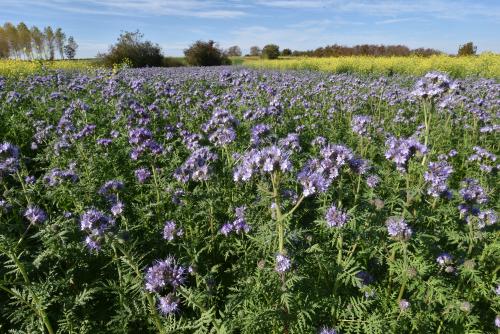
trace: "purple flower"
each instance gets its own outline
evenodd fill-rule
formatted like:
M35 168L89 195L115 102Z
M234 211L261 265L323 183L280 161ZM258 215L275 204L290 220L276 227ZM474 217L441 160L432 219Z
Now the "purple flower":
M163 233L163 238L168 241L170 241L174 240L175 236L181 237L183 234L183 229L181 228L177 228L176 223L173 221L166 221L164 226Z
M459 192L462 197L467 203L472 204L483 204L488 201L488 197L485 192L483 188L480 186L478 181L474 179L468 178L462 182L462 188Z
M118 201L111 207L111 211L114 217L118 216L122 214L125 206L123 202L119 201Z
M200 147L194 151L188 159L174 172L174 176L179 182L186 183L191 180L194 181L205 181L210 178L211 172L210 163L215 162L218 158L217 154L211 152L209 148L205 147Z
M74 169L76 165L73 163L69 165L69 169L64 170L57 168L51 170L44 176L43 181L50 187L54 187L59 185L66 181L68 181L72 183L76 183L79 179L79 178Z
M151 176L151 172L146 168L141 168L136 170L135 170L134 174L139 183L145 183L150 176Z
M291 262L289 258L283 254L279 253L276 256L276 261L275 270L279 273L281 274L287 272L291 267Z
M381 180L379 176L375 175L369 175L366 180L368 187L373 188L377 187Z
M256 147L260 145L262 136L267 136L270 132L270 126L266 124L256 124L251 130L251 135L250 142L252 146Z
M332 205L327 211L325 217L328 226L331 227L335 227L339 228L344 226L348 220L348 215L343 211L339 209L334 205Z
M237 207L235 210L235 214L237 218L233 222L224 224L220 230L220 233L224 235L224 236L228 236L233 231L238 234L239 233L248 233L250 230L250 226L246 223L245 216L245 211L246 207L242 206L243 207Z
M440 161L438 162L430 162L428 166L428 170L425 172L424 177L429 186L427 190L428 194L434 197L445 196L449 193L448 188L447 181L453 171L452 167L445 161Z
M147 269L145 278L146 282L145 287L147 291L152 292L157 292L159 293L167 287L170 286L174 290L185 282L186 268L177 264L177 262L173 256L169 256L164 260L158 261L152 266Z
M9 175L14 173L18 170L19 164L20 152L18 147L11 144L12 143L5 142L0 144L0 179L5 175Z
M478 218L478 224L479 228L483 228L487 226L494 225L497 221L497 216L495 211L491 209L486 209L488 210L481 210L477 216Z
M357 115L352 117L351 123L352 131L356 133L361 136L366 136L368 133L368 128L369 126L372 122L372 117L364 115Z
M441 268L443 268L452 264L453 262L453 258L450 254L446 253L441 253L436 259L436 261Z
M329 327L324 327L320 330L319 334L338 334L338 333L335 329L327 328Z
M85 230L89 231L97 229L107 228L110 226L114 225L114 220L107 216L103 213L95 209L90 209L83 214L80 219L80 226L82 231Z
M163 315L168 315L177 311L179 306L179 300L174 294L170 293L165 296L159 297L158 308Z
M400 138L390 137L386 142L387 150L384 156L389 160L393 161L396 165L398 171L402 172L406 172L408 163L410 158L416 153L425 154L427 153L427 147L417 141L413 138Z
M495 327L500 328L500 315L497 315L495 318L494 325L495 323Z
M290 159L291 152L274 145L260 149L253 149L248 152L241 158L242 162L234 169L233 178L235 182L242 181L247 181L255 174L260 174L271 173L275 171L287 172L291 171L292 167Z
M450 80L447 75L439 72L429 72L422 78L417 82L413 91L412 90L412 95L422 98L426 99L427 98L432 99L441 96L451 90L458 89L458 84Z
M410 303L409 301L405 299L401 299L399 302L399 307L401 311L405 311L410 307Z
M390 236L399 240L407 240L411 237L412 233L412 230L407 224L402 217L391 217L387 219L386 224L388 232Z
M29 204L27 208L24 213L24 217L32 224L39 224L44 222L47 220L47 216L45 212L40 208L34 205Z

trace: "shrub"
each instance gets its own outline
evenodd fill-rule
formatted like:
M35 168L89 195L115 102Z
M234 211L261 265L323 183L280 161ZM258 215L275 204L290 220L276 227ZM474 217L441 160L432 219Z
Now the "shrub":
M267 44L262 50L262 55L261 53L262 58L269 59L277 59L279 56L280 55L279 46L278 46L274 44Z
M149 41L143 41L143 35L138 31L133 32L125 32L120 35L115 45L111 45L107 54L99 55L102 59L104 64L107 66L113 66L113 64L123 63L124 60L128 58L132 67L162 66L163 62L163 56L161 52L161 49L158 44L154 44Z
M281 56L290 56L292 55L292 51L290 49L286 48L284 49L283 49L281 54L283 55Z
M184 50L186 61L189 65L196 66L208 66L227 65L231 64L229 59L222 50L218 47L214 41L210 40L206 42L200 40L192 44L188 49Z
M474 42L469 42L465 44L460 46L458 52L458 56L467 56L476 55L477 47L472 43Z

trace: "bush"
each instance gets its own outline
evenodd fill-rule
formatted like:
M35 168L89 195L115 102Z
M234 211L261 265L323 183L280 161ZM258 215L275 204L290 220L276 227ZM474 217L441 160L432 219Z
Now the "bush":
M278 46L274 44L267 44L262 50L262 58L269 59L277 59L279 56L280 55L279 46Z
M153 44L151 41L142 41L143 35L138 31L133 32L125 32L120 35L116 44L111 46L107 54L99 55L102 59L104 64L111 67L115 64L123 63L125 59L129 59L131 66L136 68L150 66L162 66L164 57L161 52L161 49L158 44Z
M292 55L292 51L290 49L286 48L282 50L282 56L290 56Z
M170 57L165 57L163 60L163 64L161 64L165 67L182 67L186 65L182 60L176 58Z
M458 56L467 56L476 55L477 48L478 47L474 46L473 42L469 42L465 44L460 46L458 52Z
M218 47L214 41L210 40L206 42L200 40L192 44L188 49L184 50L186 61L189 65L196 66L209 66L226 65L230 65L231 63L229 59L222 50Z

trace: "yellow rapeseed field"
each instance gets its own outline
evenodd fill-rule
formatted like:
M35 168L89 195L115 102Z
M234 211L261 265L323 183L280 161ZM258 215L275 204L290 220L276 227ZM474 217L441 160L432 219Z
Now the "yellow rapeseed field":
M326 71L336 73L393 74L396 73L416 75L422 75L430 71L436 70L449 73L453 77L479 76L490 78L500 78L500 54L487 53L479 56L457 57L443 55L427 57L389 57L355 56L324 58L292 57L284 58L273 60L264 60L253 58L246 58L242 65L258 68L268 68L284 70L303 70L301 69Z
M46 70L54 70L58 69L69 70L73 70L92 69L98 67L95 61L91 60L68 60L46 61L42 61L36 60L32 61L5 59L0 60L0 76L8 76L6 77L27 75L35 73L40 73Z

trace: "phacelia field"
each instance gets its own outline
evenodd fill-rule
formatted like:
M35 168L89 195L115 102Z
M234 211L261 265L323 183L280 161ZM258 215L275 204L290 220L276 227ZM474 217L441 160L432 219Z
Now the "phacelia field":
M395 76L383 77L307 72L284 72L222 67L214 68L149 69L87 72L55 72L18 78L0 78L0 332L15 333L496 333L500 325L500 247L497 217L499 206L500 85L494 80L474 78L455 80L434 71L422 77Z

